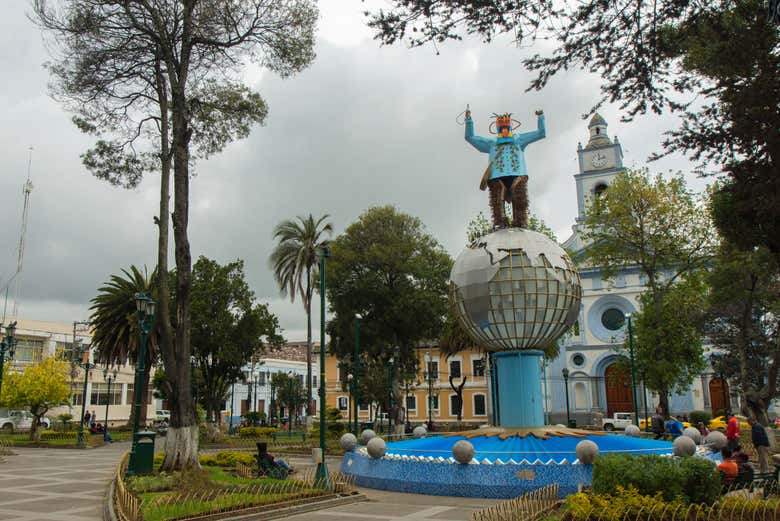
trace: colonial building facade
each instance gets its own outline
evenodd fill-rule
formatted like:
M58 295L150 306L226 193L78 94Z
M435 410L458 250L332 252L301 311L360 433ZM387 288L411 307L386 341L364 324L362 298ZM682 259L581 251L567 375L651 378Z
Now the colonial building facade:
M69 376L70 397L67 404L51 410L45 415L55 421L60 414L71 414L76 421L81 417L82 405L86 401L86 411L95 412L100 423L104 422L107 410L109 425L124 423L128 421L133 404L134 388L134 368L128 364L118 367L110 367L108 374L111 378L110 393L108 381L104 376L104 366L100 365L93 367L88 374L86 396L84 392L84 371L81 365L71 364ZM94 356L90 349L91 333L88 327L81 323L61 323L22 319L18 319L15 336L18 342L16 346L14 357L5 361L10 364L10 371L23 371L26 366L38 363L45 358L56 356L68 362L74 360L74 344L79 343L89 351L90 362L94 362ZM151 404L147 409L147 418L154 418L155 408Z

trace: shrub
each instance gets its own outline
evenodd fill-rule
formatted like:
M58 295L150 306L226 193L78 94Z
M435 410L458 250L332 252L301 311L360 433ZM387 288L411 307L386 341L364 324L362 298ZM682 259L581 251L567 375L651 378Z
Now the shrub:
M689 417L690 423L694 426L698 425L699 422L702 422L706 427L712 418L709 412L700 410L690 411Z
M158 453L154 455L153 461L153 465L156 467L162 464L162 462L164 458L164 453Z
M613 494L621 487L633 486L640 495L653 496L660 493L667 502L679 497L689 503L712 503L717 499L720 489L720 477L715 473L713 465L710 461L697 458L671 458L652 455L648 456L635 456L617 454L600 456L594 461L593 472L593 493L606 495Z
M173 475L163 473L146 476L134 476L127 478L126 484L129 490L135 494L139 494L153 492L160 492L169 490L173 487L175 480Z
M223 451L217 453L215 459L215 465L223 467L235 467L236 463L240 462L247 465L252 465L255 461L255 456L253 453L243 452Z
M204 466L218 466L217 462L216 455L200 455L198 459L199 459L199 463Z
M677 501L666 502L660 492L651 496L642 495L633 487L625 488L618 486L614 494L606 495L580 493L569 496L566 501L566 508L574 521L584 521L596 519L600 521L621 521L626 518L635 521L640 521L648 518L651 511L658 513L664 509L668 510L685 507L684 503ZM644 517L640 517L640 512L644 513Z
M270 437L273 433L277 432L277 429L272 427L242 427L239 431L239 436L242 437L254 438L255 437Z

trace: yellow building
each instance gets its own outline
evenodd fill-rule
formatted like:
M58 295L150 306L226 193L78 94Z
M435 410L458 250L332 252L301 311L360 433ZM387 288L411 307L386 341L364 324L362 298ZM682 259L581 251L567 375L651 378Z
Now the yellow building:
M449 357L441 353L436 346L417 347L417 352L419 372L413 381L401 384L401 393L404 399L409 421L414 424L427 422L431 416L434 423L457 423L457 393L452 388L449 380L452 375L454 385L458 386L465 380L463 392L462 422L478 424L489 423L489 416L491 408L486 355L475 350L463 351ZM340 371L338 359L329 353L326 357L326 406L340 409L343 419L349 418L350 393L343 390L341 382L346 380ZM359 418L362 423L383 417L381 407L377 404L361 404ZM430 366L430 379L426 368ZM432 410L429 409L429 399L432 403Z

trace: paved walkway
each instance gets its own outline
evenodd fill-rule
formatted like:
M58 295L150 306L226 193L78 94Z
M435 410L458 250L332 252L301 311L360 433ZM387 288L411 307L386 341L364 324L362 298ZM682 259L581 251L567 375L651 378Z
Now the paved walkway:
M111 445L89 450L14 448L15 456L6 456L6 463L0 463L0 521L87 521L102 520L102 503L107 484L113 475L121 455L129 449L129 443L116 443ZM289 520L332 521L468 521L472 512L498 502L493 500L393 493L362 488L369 501L293 516ZM299 469L311 464L311 458L293 457L290 462ZM338 459L329 459L329 468L338 468Z
M5 457L6 463L0 463L0 521L81 521L102 520L103 497L108 483L122 454L129 449L129 443L116 443L111 445L93 449L80 450L70 449L50 449L14 448L15 455Z
M356 521L360 520L371 521L469 521L473 512L498 503L498 500L452 497L396 493L369 489L360 489L368 497L368 501L287 517L291 521Z

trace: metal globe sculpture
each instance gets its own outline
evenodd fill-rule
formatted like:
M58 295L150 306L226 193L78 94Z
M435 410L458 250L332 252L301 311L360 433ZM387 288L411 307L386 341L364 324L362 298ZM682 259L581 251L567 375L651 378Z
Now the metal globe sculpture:
M418 426L413 429L413 434L414 438L418 439L424 437L427 433L427 429L424 428L426 427Z
M479 239L477 244L464 250L455 261L450 278L451 302L456 315L474 340L490 351L505 351L529 349L538 349L555 341L575 322L579 311L582 293L579 275L569 257L562 248L543 234L522 228L509 228L498 230Z

